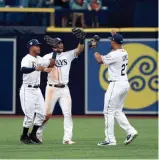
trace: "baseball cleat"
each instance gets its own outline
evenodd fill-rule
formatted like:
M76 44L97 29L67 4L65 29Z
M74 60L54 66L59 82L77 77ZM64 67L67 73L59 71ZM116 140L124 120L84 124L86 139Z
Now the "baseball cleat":
M36 135L38 139L42 142L42 135Z
M42 144L42 143L36 136L29 134L29 139L33 142L31 143L38 144Z
M77 142L71 141L63 141L63 144L75 144Z
M22 135L21 134L20 140L22 144L33 144L30 140L28 136L25 136L25 137Z
M104 141L97 144L99 146L115 146L116 144L116 142L115 142Z
M126 140L124 142L125 145L129 144L138 136L138 132L136 130L134 133L127 135Z

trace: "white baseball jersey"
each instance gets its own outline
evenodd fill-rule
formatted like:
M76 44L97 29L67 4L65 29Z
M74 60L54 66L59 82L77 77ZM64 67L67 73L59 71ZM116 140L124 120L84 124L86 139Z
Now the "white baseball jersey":
M128 80L127 73L128 57L128 53L123 49L118 49L116 50L111 52L104 56L101 56L102 60L105 65L108 65L108 73L109 75L108 80L111 81L117 81Z
M46 83L51 84L60 84L58 83L67 84L69 81L69 73L71 65L72 60L75 58L77 58L75 51L75 48L74 50L66 51L68 52L63 52L59 54L57 54L56 59L55 65L51 72L49 73L48 74L48 82ZM42 58L45 59L50 59L52 56L53 52L48 54L47 54Z
M105 65L108 65L108 72L109 76L108 80L111 81L109 85L105 94L104 103L104 108L105 126L105 137L106 135L105 141L106 141L115 145L116 145L116 141L114 133L114 118L117 120L121 128L123 128L127 134L128 135L136 132L135 129L130 124L125 115L122 111L124 104L124 102L128 93L129 87L130 86L128 80L127 73L128 57L128 53L123 49L118 49L116 50L111 52L107 55L103 56L101 56L102 60Z
M27 74L23 74L23 83L20 90L20 98L22 109L25 115L25 117L23 123L23 127L27 127L28 128L32 126L32 122L33 123L36 125L41 126L43 122L45 119L45 113L46 115L44 100L43 96L39 87L35 88L32 86L38 86L40 83L40 76L41 72L39 71L34 71L32 72ZM22 60L21 64L21 68L24 67L28 68L32 68L38 66L38 65L45 66L47 67L50 63L50 60L43 60L41 56L34 57L29 54L27 54ZM35 114L36 112L36 116L34 119Z
M72 60L77 57L76 54L75 49L70 51L59 53L61 54L57 54L56 59L55 65L52 69L50 73L48 73L48 80L46 88L45 96L45 100L46 114L48 115L52 114L53 111L56 103L58 101L62 110L62 112L64 116L64 134L63 141L68 141L72 140L73 125L72 118L72 110L71 112L72 106L72 102L70 92L68 87L67 84L69 81L69 73L71 65ZM52 84L58 84L60 83L65 84L65 87L64 88L60 88L52 86L49 85ZM42 137L43 131L43 127L40 127L38 130L37 135L38 137ZM53 53L51 53L44 56L43 59L49 59L52 57Z
M27 54L22 60L21 64L21 68L24 67L30 68L35 67L39 65L46 67L49 66L50 62L49 58L48 60L45 60L41 57L40 56L34 57L29 54ZM23 84L30 84L35 85L40 84L40 76L41 72L39 71L34 71L28 74L23 74Z

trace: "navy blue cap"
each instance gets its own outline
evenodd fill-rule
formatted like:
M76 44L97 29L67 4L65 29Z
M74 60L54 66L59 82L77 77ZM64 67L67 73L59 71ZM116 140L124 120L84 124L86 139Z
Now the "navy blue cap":
M56 40L59 42L57 43L62 42L62 39L58 37L56 37Z
M34 39L30 40L27 44L27 48L30 48L32 46L36 46L42 44L40 43L39 42L37 39Z
M117 33L113 35L111 36L113 37L108 37L108 39L112 40L110 41L115 41L116 43L121 44L123 43L123 39L122 35L121 35Z

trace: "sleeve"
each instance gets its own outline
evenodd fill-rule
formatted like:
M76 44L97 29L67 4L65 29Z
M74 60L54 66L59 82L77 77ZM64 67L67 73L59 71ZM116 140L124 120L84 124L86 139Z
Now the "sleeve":
M50 64L51 54L46 54L48 55L45 55L42 57L41 58L38 63L40 63L38 64L44 67L48 67Z
M35 71L35 69L32 64L33 63L29 63L29 60L27 58L23 58L21 64L21 72L25 74L31 73L31 72Z
M38 61L37 65L45 67L48 67L50 64L50 60L45 58L40 57Z
M35 68L32 68L22 67L21 70L22 73L27 74L32 72L35 71Z
M116 57L109 53L110 54L103 56L102 54L101 56L102 60L105 65L108 65L116 62L117 61L117 57Z
M28 68L32 67L28 60L25 58L23 58L21 64L21 69L23 67L27 67Z
M50 53L45 55L41 58L46 59L51 59L52 57L52 53Z
M74 59L78 57L76 54L76 49L75 49L65 52L68 58L68 60L72 61Z
M48 67L50 64L50 60L46 59L42 59L41 64L41 66L46 67Z
M74 1L71 5L71 9L76 9Z

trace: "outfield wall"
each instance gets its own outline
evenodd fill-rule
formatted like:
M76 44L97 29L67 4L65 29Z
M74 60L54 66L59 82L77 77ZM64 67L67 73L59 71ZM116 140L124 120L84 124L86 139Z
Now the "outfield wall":
M127 98L124 111L129 114L157 114L158 109L157 96L157 88L158 84L157 77L157 55L158 57L157 48L157 30L137 30L132 32L132 29L124 30L120 29L125 39L123 47L127 49L129 53L129 59L128 74L131 87L128 98ZM102 114L103 106L104 93L108 86L107 77L107 68L103 66L98 66L88 48L88 40L95 34L99 34L101 37L100 47L99 51L103 54L107 53L109 48L109 42L106 38L110 35L109 29L97 30L87 30L87 38L85 42L85 53L81 54L72 64L70 75L70 81L69 85L72 98L72 107L74 115L91 114ZM13 31L10 33L6 33L10 36L4 36L0 38L1 62L0 97L1 97L0 106L0 114L23 114L20 106L19 93L19 89L21 85L21 81L20 64L21 60L28 52L26 48L27 41L33 38L36 38L43 43L41 47L41 57L52 50L44 43L43 38L44 34L35 34L32 32L28 32L18 33ZM63 31L62 33L55 29L56 32L49 31L48 34L55 37L61 37L64 41L65 49L68 50L73 49L78 43L78 42L68 29ZM46 79L46 74L42 73L41 87L43 94L45 93ZM55 108L54 114L61 114L61 111L58 105Z

